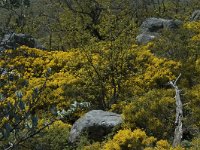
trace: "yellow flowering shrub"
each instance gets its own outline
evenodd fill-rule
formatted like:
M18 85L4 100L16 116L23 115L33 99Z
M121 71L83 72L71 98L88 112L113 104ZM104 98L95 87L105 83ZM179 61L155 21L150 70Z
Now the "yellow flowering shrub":
M149 147L153 146L153 145L156 140L156 138L152 137L148 137L145 132L140 129L136 129L133 131L132 131L129 129L123 129L125 130L121 130L115 135L114 135L113 139L109 140L105 144L103 148L105 150L141 150L145 148L145 147Z
M137 48L133 51L135 56L134 55L135 59L131 60L133 64L136 71L136 72L130 79L126 81L127 85L133 84L134 86L135 87L140 89L138 89L139 91L142 89L148 89L161 86L161 87L169 81L174 79L175 77L174 73L179 70L180 66L180 64L181 63L170 60L165 59L167 58L161 58L157 57L152 53L148 49L148 47L144 47L142 48Z
M87 63L83 68L83 76L88 89L92 89L94 91L88 94L95 97L95 96L100 95L96 99L102 98L96 101L103 101L108 106L115 104L117 100L121 101L138 94L144 93L150 89L155 88L163 87L168 81L175 78L175 72L177 72L180 67L180 63L170 60L163 58L157 57L147 49L150 47L142 47L137 45L133 45L132 47L123 49L115 43L109 42L99 42L98 44L92 45L86 48L85 53L87 59Z
M1 80L6 83L0 90L6 97L12 97L15 91L21 89L23 92L23 98L28 100L32 93L32 89L38 89L42 88L45 83L45 88L42 93L40 97L40 101L39 105L43 106L47 104L52 104L59 103L62 105L67 106L71 103L70 100L69 95L66 95L67 89L70 89L76 83L80 80L77 76L74 71L78 71L81 61L83 61L82 57L77 50L73 50L69 52L53 51L51 52L23 46L15 50L7 50L4 54L4 58L0 60L1 67L12 71L12 75L16 80L9 81L8 75L1 76ZM45 75L48 69L51 69L51 74L49 74L48 79ZM10 81L13 84L9 84Z
M200 72L200 58L198 58L195 63L195 68L199 74Z
M171 146L168 142L167 140L160 140L156 142L156 146L154 147L148 147L143 150L169 150L170 149L171 150Z
M190 30L194 32L195 34L191 39L191 40L196 41L200 41L200 21L194 21L192 22L187 23L183 26L185 26L185 28Z
M121 114L125 106L126 106L128 102L124 101L120 101L117 103L112 105L110 111L119 113L120 114Z
M199 49L200 45L200 21L192 21L188 22L185 22L181 28L173 32L165 32L163 36L162 36L156 40L155 40L153 48L150 50L158 56L163 56L167 58L181 62L181 66L179 70L178 70L182 75L181 79L180 84L185 87L190 87L194 85L199 83L199 67L198 62L199 64L200 53Z
M144 130L148 133L146 134L152 134L158 138L161 139L166 139L170 137L173 135L174 129L173 130L175 116L174 111L175 107L174 92L173 90L162 89L152 90L141 96L137 98L136 96L132 101L132 102L126 105L123 110L123 116L125 121L124 126L130 128L134 129L137 128L146 129Z
M168 109L170 104L174 103L168 93L162 95L162 90L158 91L151 91L146 94L144 93L153 88L158 88L169 81L175 78L174 72L179 68L180 64L177 62L157 57L148 50L148 47L142 47L135 45L130 48L119 47L116 43L108 42L100 42L81 49L72 49L66 52L60 51L48 51L22 46L15 50L8 50L3 53L4 58L0 60L1 68L4 68L6 73L2 73L1 78L3 85L0 91L10 103L13 103L15 98L15 91L21 90L23 95L23 100L26 104L30 103L35 105L31 109L31 113L38 113L39 118L43 117L43 112L45 112L47 118L49 117L48 110L51 106L55 106L59 109L68 109L73 101L84 101L91 102L94 108L98 108L111 109L120 113L123 112L125 119L125 126L132 129L139 128L144 128L148 134L154 134L159 137L167 137L171 132L170 127L164 130L164 124L170 121L157 112L171 112L171 109ZM129 147L147 146L154 142L154 138L147 138L146 134L142 131L137 130L132 133L128 131L120 132L116 137L120 136L120 134L130 134L131 138L136 140L130 144L125 144L125 140L129 141L129 139L122 139L113 145L116 149L123 146L122 142ZM73 122L85 112L81 108L69 117L67 120ZM138 99L134 103L130 103L134 97ZM141 94L145 95L140 98L137 97ZM142 140L137 141L137 137Z
M156 147L155 149L162 150L166 150L170 148L170 143L169 145L168 141L164 140L159 140L158 142L157 140Z

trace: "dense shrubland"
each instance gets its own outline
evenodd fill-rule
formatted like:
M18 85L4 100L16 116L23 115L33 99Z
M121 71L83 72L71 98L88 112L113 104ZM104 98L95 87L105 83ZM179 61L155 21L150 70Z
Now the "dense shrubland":
M67 1L42 1L38 0L31 3L26 0L22 3L13 3L6 1L1 4L2 19L1 34L5 34L7 30L26 33L36 36L48 49L42 50L22 46L14 50L9 49L0 53L0 121L0 149L75 149L66 141L72 124L87 111L93 109L101 109L116 112L122 114L124 122L118 131L115 131L100 141L91 141L84 135L76 149L96 149L114 150L141 149L150 150L171 149L180 150L186 148L199 149L200 133L200 84L199 80L200 72L200 21L190 22L188 18L192 12L199 4L198 0L189 2L190 4L171 1L164 1L160 4L136 3L125 0L123 4L118 1L114 4L109 0L101 1L88 0L83 2L74 0L72 4ZM136 45L135 39L139 26L144 19L151 16L178 19L184 20L182 27L173 31L163 30L161 36L146 45ZM174 90L167 83L175 79L181 73L182 75L178 83L181 93L184 111L182 144L178 147L172 148L174 130L175 108ZM73 107L79 104L89 104L84 107ZM15 11L20 13L12 15Z

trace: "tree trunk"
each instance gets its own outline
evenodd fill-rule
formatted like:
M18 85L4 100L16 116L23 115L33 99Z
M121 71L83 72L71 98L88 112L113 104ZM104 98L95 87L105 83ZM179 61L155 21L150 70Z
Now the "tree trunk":
M175 127L176 125L174 133L173 147L176 147L181 144L182 135L183 135L182 123L183 113L183 109L182 102L180 96L180 91L177 85L176 84L176 83L180 77L182 75L180 74L176 80L175 82L170 81L169 84L174 88L176 93L175 97L176 103L176 114Z

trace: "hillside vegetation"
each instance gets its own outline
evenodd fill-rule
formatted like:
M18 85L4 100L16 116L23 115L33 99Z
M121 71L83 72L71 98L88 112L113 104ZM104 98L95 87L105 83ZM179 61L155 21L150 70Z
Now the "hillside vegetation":
M46 48L40 49L19 44L15 49L8 48L0 50L0 149L5 150L15 149L26 150L69 150L74 149L83 150L169 150L200 149L200 19L200 12L199 19L191 20L191 15L200 5L199 0L164 0L158 1L138 0L102 0L36 0L32 1L27 0L5 1L0 2L0 42L7 33L26 33L37 39ZM124 122L109 134L98 140L88 138L87 134L83 134L78 142L74 144L68 142L71 126L89 110L103 110L121 114ZM145 44L137 44L136 37L140 31L140 27L143 21L151 17L178 20L182 22L179 28L173 30L166 28L158 31L159 36ZM180 144L174 146L173 142L176 125L176 89L170 85L171 80L180 90L180 97L183 104L183 113L182 124L183 133ZM175 81L179 75L177 83Z

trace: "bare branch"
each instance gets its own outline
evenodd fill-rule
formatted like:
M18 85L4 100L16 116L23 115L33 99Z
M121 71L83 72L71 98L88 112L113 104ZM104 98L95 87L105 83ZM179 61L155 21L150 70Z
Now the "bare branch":
M181 72L175 81L174 83L175 87L177 82L181 76Z

